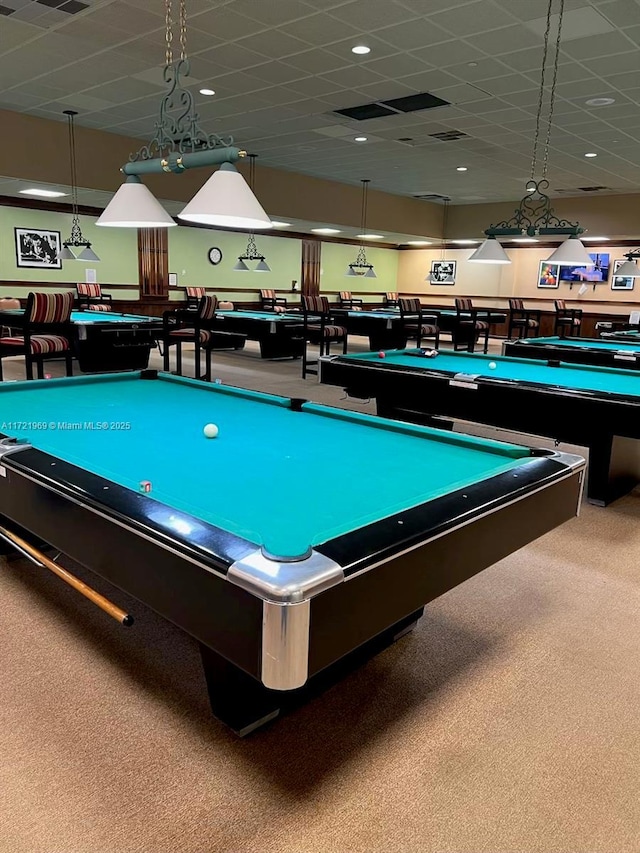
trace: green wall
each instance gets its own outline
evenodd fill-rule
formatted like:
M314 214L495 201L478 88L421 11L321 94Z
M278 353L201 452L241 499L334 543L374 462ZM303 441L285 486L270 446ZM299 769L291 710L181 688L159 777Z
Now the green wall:
M27 296L29 282L60 282L61 290L85 280L85 269L95 269L98 282L108 290L108 284L131 285L130 289L117 290L113 295L118 299L136 299L138 295L137 231L133 229L119 229L95 227L95 217L81 216L80 223L84 237L92 243L92 248L101 259L100 263L80 261L62 261L62 269L34 269L17 267L16 257L14 227L59 231L63 240L69 237L71 228L71 214L12 207L0 207L0 295ZM16 288L14 283L25 284Z
M376 294L362 297L364 301L379 302L383 293L397 291L398 263L399 252L393 249L377 248L369 245L365 246L367 262L373 264L377 278L355 277L347 277L346 272L349 264L355 262L359 246L333 243L323 243L321 263L321 292L329 295L330 301L334 301L332 294L344 290L351 291L354 295L365 292Z
M296 280L299 286L301 275L301 241L297 239L270 237L258 231L255 236L258 252L264 255L273 272L267 273L232 271L239 255L245 254L249 235L206 228L180 227L169 229L169 272L177 274L177 282L180 289L188 286L203 286L211 289L221 299L244 302L259 301L259 289L266 288L291 292L291 280ZM223 256L221 262L214 266L208 261L208 250L213 247L220 248ZM182 299L185 295L181 292L171 291L171 299ZM246 262L248 266L254 267L255 263Z

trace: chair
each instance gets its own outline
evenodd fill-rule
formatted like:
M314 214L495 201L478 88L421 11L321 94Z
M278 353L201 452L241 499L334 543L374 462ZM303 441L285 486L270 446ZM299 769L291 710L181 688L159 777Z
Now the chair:
M419 298L402 298L398 300L401 320L401 325L404 333L408 339L416 339L418 349L423 338L434 338L434 347L437 349L439 345L440 331L438 324L428 323L423 321L423 309Z
M90 310L108 312L112 311L112 298L110 294L103 293L101 285L94 283L77 283L76 286L78 308Z
M397 292L387 292L385 295L385 306L391 308L398 307L399 300L399 296Z
M187 310L194 311L198 309L202 298L206 293L206 288L202 287L185 287L187 306Z
M3 378L2 367L2 357L24 355L26 376L28 380L33 380L33 364L37 365L37 375L39 379L44 379L44 361L61 358L65 359L67 376L73 376L72 327L70 318L76 294L70 291L62 293L39 293L29 292L21 335L0 337L0 382Z
M525 309L523 300L518 298L509 298L509 316L507 338L511 340L514 330L518 330L518 338L527 337L529 330L539 330L541 319L541 310L532 309Z
M195 378L200 380L201 356L201 350L205 350L206 364L205 381L211 381L211 359L214 342L214 336L227 335L234 337L242 337L225 332L215 333L210 328L214 320L218 301L215 295L203 295L200 300L196 312L189 308L163 312L163 346L164 370L169 373L170 367L170 350L171 346L176 346L176 373L182 376L182 344L195 344Z
M474 309L471 298L455 298L456 322L453 343L455 351L465 347L469 352L474 352L476 339L483 336L483 353L488 353L489 324L488 313L485 309ZM462 341L463 347L459 346ZM484 314L485 319L481 319Z
M314 363L317 367L318 361L309 362L307 358L307 344L311 343L319 346L319 357L330 353L331 343L343 343L343 353L347 352L348 333L346 328L332 324L329 303L327 297L302 295L303 327L303 333L304 343L302 365L302 379L306 378L307 373L317 374L319 369L310 369L309 365Z
M2 297L0 300L0 311L7 310L18 310L22 307L19 299L10 297ZM8 325L0 327L0 336L10 336L12 333L12 327Z
M582 309L576 308L567 308L566 304L564 300L555 300L555 317L554 334L562 337L579 335L582 321Z
M350 291L340 291L339 296L340 303L339 307L351 310L361 310L364 301L360 298L353 298Z
M279 313L286 312L287 308L287 299L284 297L277 297L274 289L261 289L260 291L263 310L279 312Z

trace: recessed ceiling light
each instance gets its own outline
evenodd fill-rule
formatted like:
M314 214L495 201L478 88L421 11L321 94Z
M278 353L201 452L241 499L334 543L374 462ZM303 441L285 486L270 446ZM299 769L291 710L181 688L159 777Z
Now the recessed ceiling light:
M468 167L460 166L456 168L456 171L461 172L465 172L469 169L466 168Z
M587 158L594 158L598 156L597 153L593 152L588 152L583 155Z
M582 241L586 241L603 242L607 241L611 238L599 236L589 236L581 235L580 238Z
M467 63L468 67L477 67L478 65L478 63L474 61L470 61L472 62Z
M615 98L607 97L595 97L597 98L592 98L586 101L586 105L599 107L600 106L605 106L610 105L615 103Z
M416 241L407 241L407 245L419 246L430 245L431 245L431 241L425 241L420 240Z
M479 242L479 240L467 239L455 239L450 242L461 245L471 245Z
M368 137L364 136L358 136L354 138L354 140L355 142L362 143L367 141Z
M33 188L27 188L29 189L20 190L19 193L27 195L38 196L48 198L53 198L66 196L68 194L60 191L55 191L43 189Z
M364 55L369 54L371 50L368 46L364 45L356 45L351 49L354 54L360 55Z
M215 90L208 88L202 88L199 90L200 94L207 96L211 96L215 95Z
M272 225L275 227L286 227L290 226L291 223L272 220Z
M532 238L514 238L513 242L516 242L526 244L536 243L538 242L536 239Z
M340 233L340 230L331 228L312 228L310 232L321 234L335 234Z
M383 239L385 235L371 234L359 234L355 236L359 238L360 239L366 239L370 240Z

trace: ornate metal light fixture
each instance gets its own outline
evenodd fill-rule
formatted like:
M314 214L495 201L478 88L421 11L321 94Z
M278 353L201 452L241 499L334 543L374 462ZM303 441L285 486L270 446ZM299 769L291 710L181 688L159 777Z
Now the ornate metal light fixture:
M373 278L377 278L373 265L367 262L364 238L366 231L367 195L369 179L363 179L361 182L363 186L362 194L361 213L361 235L363 235L355 262L348 265L346 276L363 276Z
M254 232L250 232L247 247L245 254L239 256L237 262L232 269L235 271L251 271L244 261L256 261L258 262L253 271L258 272L272 272L266 261L265 256L259 253L256 245ZM253 192L255 185L255 160L258 155L250 154L249 156L250 162L249 187Z
M79 218L78 207L75 139L74 118L78 111L64 110L64 114L68 117L69 147L72 200L72 224L70 236L67 240L63 241L63 247L59 254L59 260L77 260L97 262L101 260L91 248L91 243L85 239L82 233ZM76 255L71 249L83 249Z
M180 59L174 63L172 46L173 34L172 0L165 0L166 47L163 77L168 88L161 102L153 138L138 150L120 170L128 177L97 221L98 225L116 227L169 227L177 224L141 182L140 175L167 172L181 175L186 169L221 165L177 217L186 221L231 228L272 228L271 221L242 176L232 164L247 154L233 145L233 136L224 137L202 130L191 92L183 87L182 78L189 76L190 68L186 47L186 0L179 1Z
M446 240L448 221L449 206L451 199L444 195L443 201L442 234L440 248L440 269L444 271L447 265L446 256ZM441 272L436 274L431 270L424 279L428 281L432 284L455 284L455 277L447 268L445 272Z
M473 262L488 263L507 263L511 262L497 238L503 236L565 236L569 237L547 260L551 263L576 264L593 266L593 262L578 236L584 231L577 222L571 222L559 218L552 209L550 200L545 191L548 187L547 175L550 137L554 110L560 47L565 0L559 0L558 22L546 127L546 136L543 146L541 179L536 180L536 175L544 99L552 13L554 0L548 0L540 85L530 177L526 187L526 192L512 218L491 226L484 231L487 238L468 260Z

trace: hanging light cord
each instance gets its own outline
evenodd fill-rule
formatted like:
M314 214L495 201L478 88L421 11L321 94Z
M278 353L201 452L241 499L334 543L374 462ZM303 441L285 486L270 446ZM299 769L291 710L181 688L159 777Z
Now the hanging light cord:
M540 134L544 101L551 22L553 4L554 0L549 0L547 12L542 62L540 87L537 111L530 179L534 180L537 165ZM555 53L548 114L546 136L543 152L542 178L546 178L551 128L554 109L562 25L563 20L565 0L560 0L558 27L555 48Z
M71 180L72 198L72 218L71 241L76 241L83 240L79 223L78 202L77 181L76 155L75 148L75 130L74 121L75 111L64 111L68 118L69 150Z

